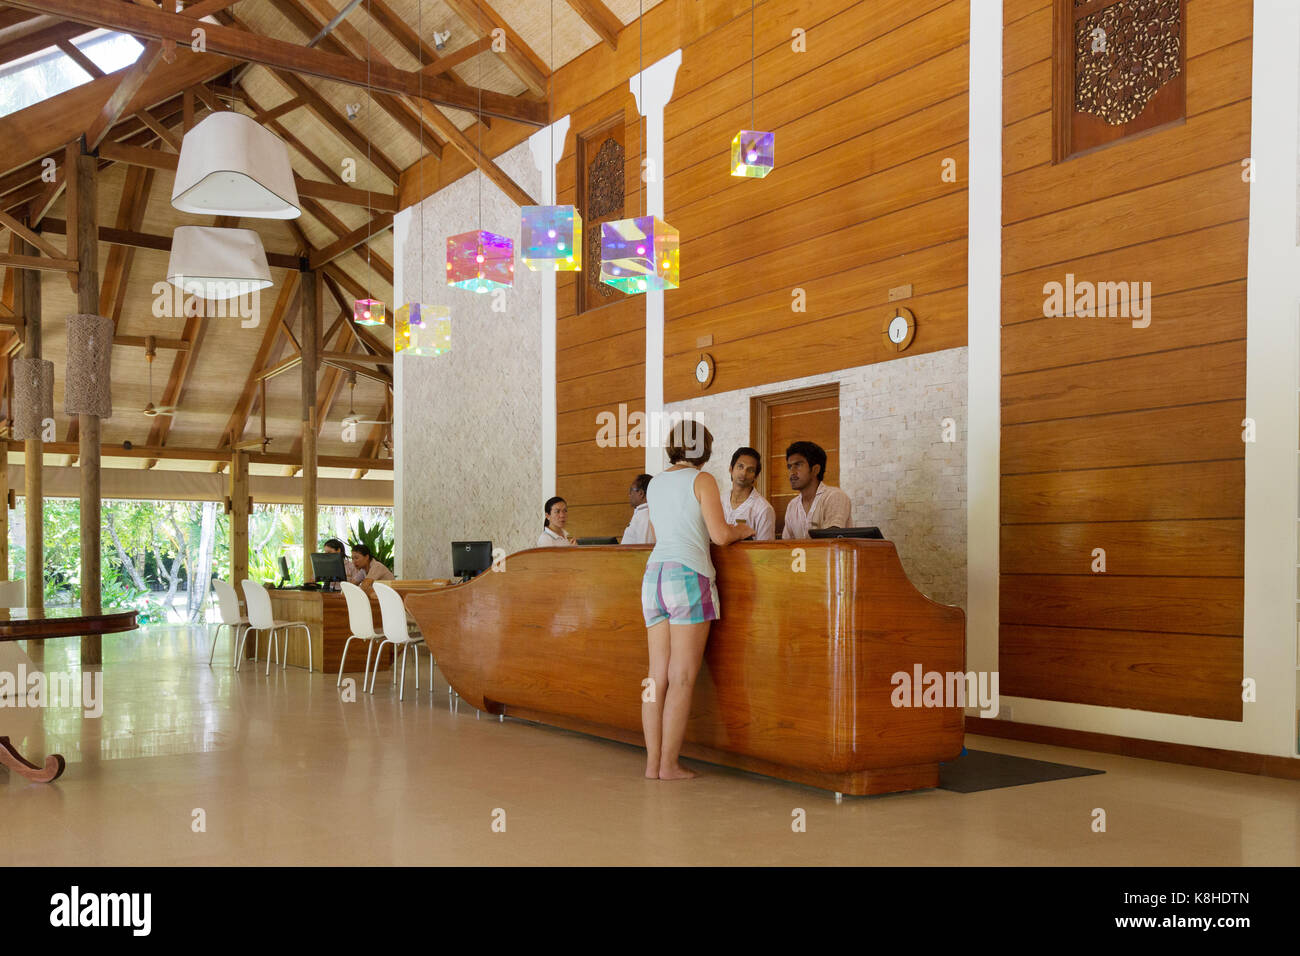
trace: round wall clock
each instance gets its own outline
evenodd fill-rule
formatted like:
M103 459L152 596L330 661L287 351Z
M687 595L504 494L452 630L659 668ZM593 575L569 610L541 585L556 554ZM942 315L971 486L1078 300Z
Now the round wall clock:
M910 346L915 334L916 326L915 317L911 311L904 307L897 307L894 314L887 318L882 329L882 334L886 348L891 351L901 352Z
M707 353L702 352L695 366L695 377L700 388L705 389L709 387L713 380L715 372L715 363L713 357Z

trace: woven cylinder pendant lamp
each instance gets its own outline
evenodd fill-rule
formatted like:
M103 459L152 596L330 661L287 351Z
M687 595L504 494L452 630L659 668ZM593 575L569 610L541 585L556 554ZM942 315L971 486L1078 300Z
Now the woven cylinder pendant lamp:
M193 226L180 226L175 229L166 280L185 292L209 300L223 300L239 297L270 286L272 282L264 248L260 235L252 230L245 229Z
M107 419L112 416L111 385L111 351L113 342L114 324L110 318L92 314L77 314L69 317L67 331L67 359L65 383L65 412L69 415L85 414Z
M174 208L188 213L274 219L293 219L302 214L286 144L250 117L234 111L221 111L210 115L192 128L183 138L171 200Z
M13 436L15 440L42 439L43 421L53 418L53 392L54 370L52 361L41 359L19 357L13 360L14 389L13 394Z

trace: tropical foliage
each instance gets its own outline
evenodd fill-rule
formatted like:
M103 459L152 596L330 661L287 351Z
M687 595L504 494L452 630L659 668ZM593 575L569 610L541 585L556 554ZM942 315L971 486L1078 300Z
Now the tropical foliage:
M229 567L229 520L216 502L144 501L105 500L103 506L101 585L103 607L136 607L142 623L183 623L203 620L210 603L210 579L227 575ZM68 605L80 602L80 562L79 501L50 498L44 502L44 589L46 605ZM292 582L302 581L302 507L256 505L249 521L249 576L257 581L279 581L279 556L287 557ZM360 541L363 530L377 558L392 567L392 509L380 508L355 509L321 508L317 522L324 535ZM18 507L10 511L10 579L26 577L24 500L19 498ZM348 534L346 520L359 509L356 534Z

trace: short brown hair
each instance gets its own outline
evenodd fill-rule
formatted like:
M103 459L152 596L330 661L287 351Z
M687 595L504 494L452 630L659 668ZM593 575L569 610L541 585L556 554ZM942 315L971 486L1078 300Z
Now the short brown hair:
M707 463L711 456L713 441L712 435L702 422L691 419L683 419L673 426L666 447L666 452L670 463L675 464L685 462L696 467L700 467Z

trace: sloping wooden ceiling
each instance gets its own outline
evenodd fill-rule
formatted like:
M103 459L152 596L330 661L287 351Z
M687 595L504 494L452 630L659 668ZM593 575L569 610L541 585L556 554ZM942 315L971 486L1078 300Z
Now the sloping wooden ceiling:
M171 64L160 59L105 140L127 144L173 154L185 128L186 100L196 123L214 109L233 109L254 116L288 143L294 170L304 179L375 193L374 205L303 196L304 216L293 221L243 220L238 226L257 230L270 256L311 256L359 230L328 265L321 328L329 331L324 350L391 353L391 330L381 328L365 347L341 316L343 302L365 293L391 304L393 255L390 221L401 171L446 152L464 161L438 124L448 120L472 142L480 135L474 112L425 103L423 115L413 99L181 48ZM113 417L102 425L104 445L164 446L169 449L218 450L260 434L260 396L255 373L295 356L299 319L295 271L272 265L273 287L262 292L261 325L244 329L237 318L178 319L154 316L155 284L165 277L168 252L139 246L138 236L169 238L177 225L215 223L171 208L172 170L100 159L99 226L136 234L136 247L100 241L101 311L118 321L113 360ZM440 57L454 65L435 74L471 87L544 103L549 73L598 43L617 43L617 31L660 0L362 0L314 49L409 71L427 70ZM43 158L62 164L64 143L81 134L130 73L129 67L0 119L0 138L13 145L0 158L0 209L21 220L41 221L38 230L61 249L64 200L39 180ZM390 419L390 386L376 379L392 369L370 360L350 392L346 370L323 365L318 378L321 456L388 458L385 429L363 426L355 444L342 441L342 420L351 407L365 419ZM344 0L200 0L219 24L304 47L344 7ZM83 35L95 27L0 4L0 67ZM75 440L75 423L62 413L66 318L77 304L65 273L42 272L44 356L56 365L55 414L59 441ZM266 430L272 454L297 454L301 440L300 370L291 368L266 382ZM104 462L126 467L217 468L212 462L139 458ZM180 406L170 420L141 413L149 400ZM0 329L0 347L10 356L22 354L16 329ZM150 389L144 335L159 338ZM505 30L506 52L490 50L493 29ZM355 182L343 180L345 161L355 162ZM101 10L120 4L135 6L133 0L102 0ZM450 32L441 51L435 50L435 34ZM513 121L489 117L484 130Z

